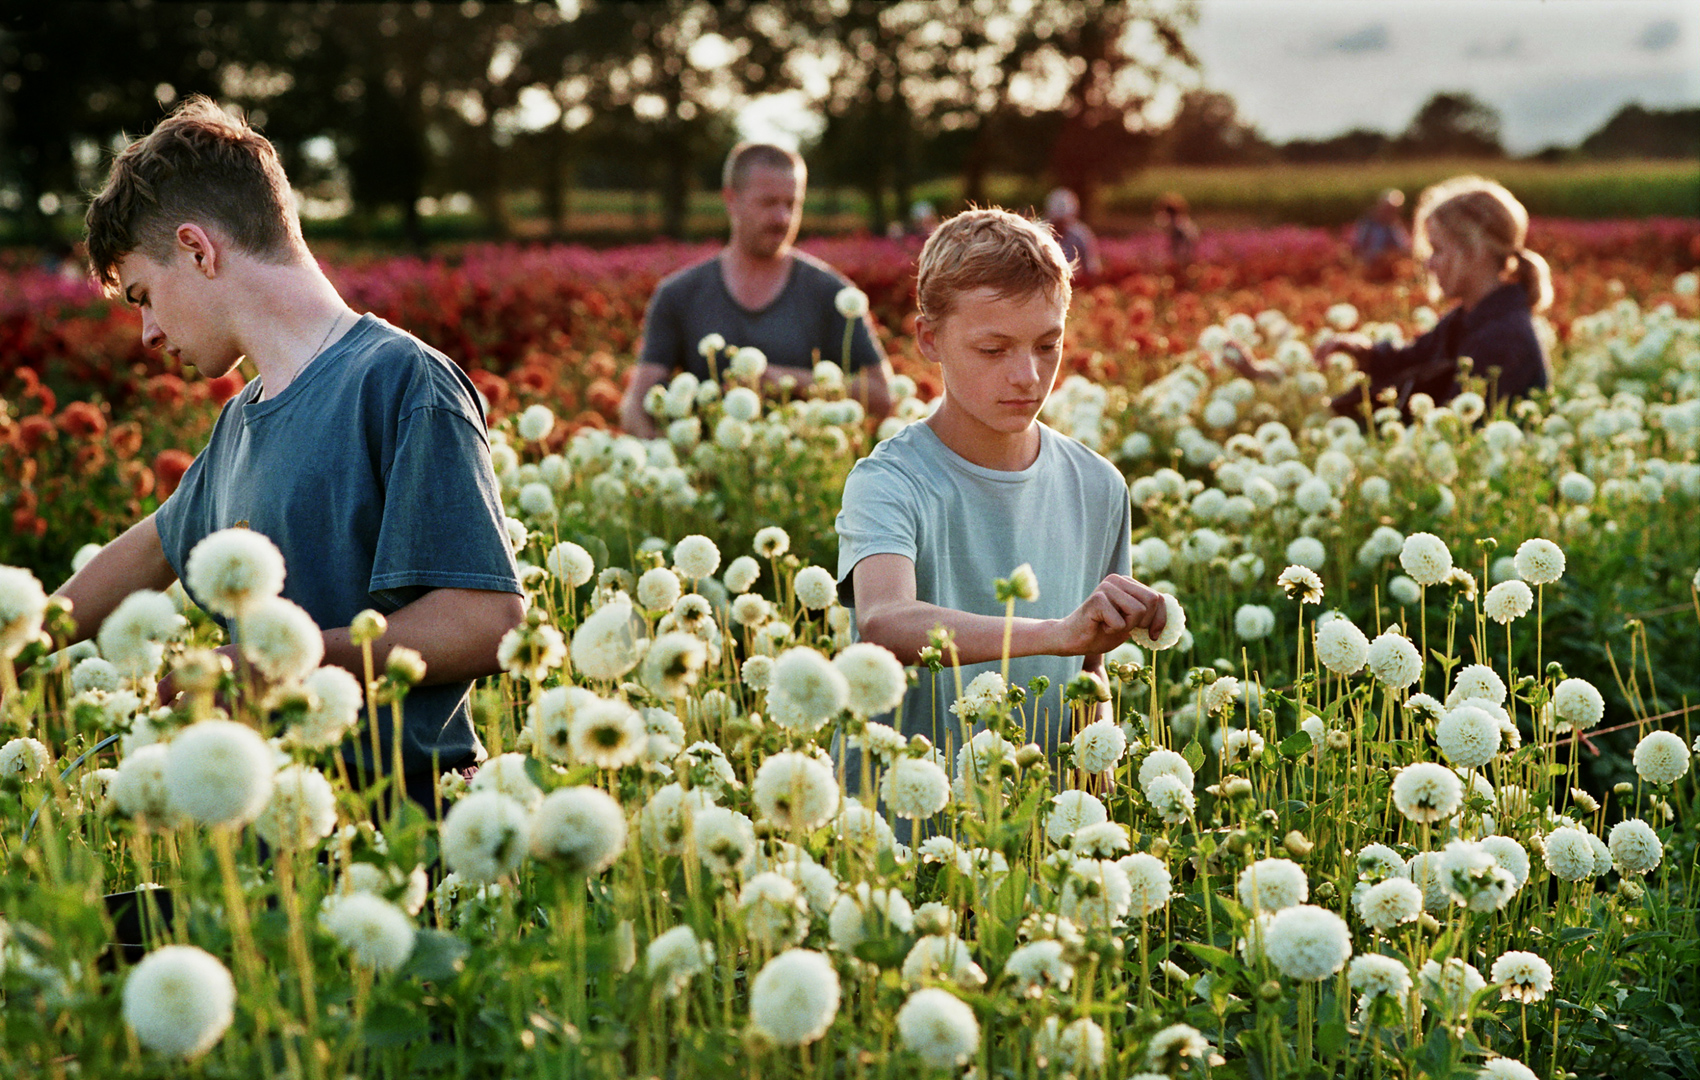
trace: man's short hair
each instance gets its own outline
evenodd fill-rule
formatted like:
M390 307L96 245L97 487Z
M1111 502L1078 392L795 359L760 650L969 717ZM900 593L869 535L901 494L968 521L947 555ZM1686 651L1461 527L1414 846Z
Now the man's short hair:
M800 183L806 182L807 168L802 158L795 152L774 144L754 142L743 142L736 145L729 154L723 167L723 187L735 190L741 190L751 170L758 167L791 170Z
M1038 291L1068 307L1071 296L1071 266L1051 228L1000 208L969 209L944 222L927 240L920 254L917 281L917 301L922 315L936 322L949 314L961 293L988 287L1004 298L1026 297Z
M176 228L187 221L213 228L238 250L266 261L284 262L306 251L287 178L275 148L242 119L229 116L209 98L197 95L186 100L144 137L129 144L113 162L105 188L92 200L85 219L89 260L97 280L110 292L118 287L117 262L136 250L163 264L174 250Z

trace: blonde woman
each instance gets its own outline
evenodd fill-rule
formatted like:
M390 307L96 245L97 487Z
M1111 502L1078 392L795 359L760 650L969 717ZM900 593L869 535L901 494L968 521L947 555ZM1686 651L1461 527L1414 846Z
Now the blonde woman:
M1544 259L1525 247L1529 214L1503 185L1477 176L1460 176L1430 187L1421 196L1415 214L1413 250L1429 271L1431 297L1457 303L1433 328L1405 347L1330 339L1317 348L1318 361L1338 351L1352 356L1368 379L1333 403L1341 415L1365 416L1390 388L1402 412L1413 394L1424 393L1441 405L1458 394L1458 359L1471 357L1473 374L1486 378L1489 413L1497 401L1509 401L1550 386L1550 365L1534 328L1533 316L1551 304L1550 272Z

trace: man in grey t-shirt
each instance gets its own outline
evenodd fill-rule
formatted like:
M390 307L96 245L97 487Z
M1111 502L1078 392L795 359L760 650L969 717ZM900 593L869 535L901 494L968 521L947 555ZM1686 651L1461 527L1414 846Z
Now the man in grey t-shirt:
M889 366L865 313L848 318L839 312L834 299L850 282L825 263L793 248L801 218L807 170L798 155L775 146L757 143L737 145L726 160L723 194L731 230L730 241L715 257L670 276L661 283L646 312L642 351L621 406L621 423L629 433L650 439L660 433L654 420L643 410L646 393L683 370L705 380L722 374L718 356L713 367L698 348L705 335L718 334L729 346L759 348L769 361L763 380L774 385L790 378L799 392L812 384L816 360L837 362L848 377L847 391L877 420L890 413ZM851 334L845 350L847 321Z

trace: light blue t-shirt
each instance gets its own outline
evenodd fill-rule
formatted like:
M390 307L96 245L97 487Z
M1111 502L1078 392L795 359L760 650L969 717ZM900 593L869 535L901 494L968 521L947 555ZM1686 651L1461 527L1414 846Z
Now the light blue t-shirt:
M1033 568L1041 592L1037 602L1016 601L1017 617L1063 618L1079 607L1108 574L1130 574L1131 511L1128 488L1118 469L1092 450L1040 423L1040 450L1033 464L1021 471L999 471L972 464L945 446L926 423L912 423L855 465L846 482L838 518L840 596L847 607L855 606L852 571L870 555L897 554L914 561L918 600L960 611L1003 618L1006 607L995 597L994 582L1025 562ZM1082 657L1033 656L1010 661L1010 684L1025 687L1035 675L1046 675L1052 683L1043 700L1024 703L1030 738L1050 748L1067 736L1060 689L1083 668ZM956 700L958 673L947 667L935 676L923 667L903 703L900 729L906 734L924 734L942 746L942 734L961 730L949 707ZM962 666L959 680L964 688L981 672L1001 670L997 661Z
M285 558L284 597L301 606L322 630L344 627L368 607L389 614L434 588L521 592L474 385L452 360L370 313L311 363L279 395L262 401L258 378L224 406L208 443L155 516L165 555L182 581L190 550L213 531L243 524L273 540ZM469 681L416 687L404 701L403 769L410 775L471 764L484 755L468 713ZM389 709L380 709L382 772L389 761ZM370 735L361 735L359 751L370 756Z

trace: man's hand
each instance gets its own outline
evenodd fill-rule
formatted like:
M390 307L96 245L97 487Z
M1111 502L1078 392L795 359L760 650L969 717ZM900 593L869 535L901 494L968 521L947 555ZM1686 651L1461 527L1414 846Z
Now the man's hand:
M1055 623L1058 647L1053 651L1058 655L1091 655L1107 653L1127 641L1134 629L1143 628L1153 637L1160 635L1166 622L1166 606L1160 594L1134 579L1120 575L1111 575L1104 579L1085 602L1071 614Z

